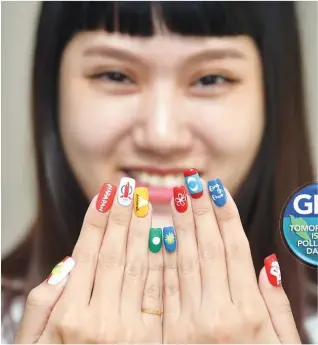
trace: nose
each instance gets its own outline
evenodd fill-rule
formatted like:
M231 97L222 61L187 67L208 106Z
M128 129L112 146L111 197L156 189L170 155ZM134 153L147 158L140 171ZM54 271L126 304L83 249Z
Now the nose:
M183 112L182 97L175 88L166 84L159 84L144 94L140 104L140 109L137 121L133 131L133 136L135 144L139 149L161 156L173 155L188 150L191 146L192 137L191 132L188 127L185 114Z

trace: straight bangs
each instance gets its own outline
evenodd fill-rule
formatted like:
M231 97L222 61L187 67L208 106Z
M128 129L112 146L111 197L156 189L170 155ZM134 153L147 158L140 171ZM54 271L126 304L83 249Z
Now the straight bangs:
M61 7L62 20L64 25L60 25L61 33L67 32L71 36L80 31L103 29L107 32L112 33L119 33L134 36L143 36L147 37L152 36L162 27L172 33L187 36L213 36L246 35L251 36L257 43L259 38L258 28L260 25L260 19L257 14L260 5L259 3L257 8L253 2L220 1L202 2L198 1L162 2L147 2L127 1L113 2L109 1L101 2L62 2Z

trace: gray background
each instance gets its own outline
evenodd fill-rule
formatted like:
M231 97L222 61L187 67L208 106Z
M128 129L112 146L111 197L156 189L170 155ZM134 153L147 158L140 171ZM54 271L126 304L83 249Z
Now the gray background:
M2 151L2 239L1 243L2 255L8 252L22 237L33 219L36 207L35 194L34 160L33 161L29 119L30 69L33 51L33 39L40 2L2 2L2 25L1 31L2 39ZM298 14L301 20L300 25L304 58L304 67L306 86L306 99L309 112L310 130L314 156L317 160L317 103L316 99L317 93L317 3L301 1L297 3Z

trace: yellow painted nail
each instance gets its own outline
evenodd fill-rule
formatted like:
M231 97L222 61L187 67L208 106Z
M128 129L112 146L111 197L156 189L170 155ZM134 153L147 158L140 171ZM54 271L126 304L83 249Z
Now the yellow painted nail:
M137 217L144 217L148 215L149 199L148 188L142 187L137 187L134 192L134 212Z

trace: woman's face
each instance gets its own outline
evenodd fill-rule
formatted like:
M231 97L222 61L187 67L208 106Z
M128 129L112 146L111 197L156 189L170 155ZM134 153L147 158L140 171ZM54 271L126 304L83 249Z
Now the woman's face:
M183 184L183 171L188 168L197 168L203 178L208 179L220 177L227 188L233 193L245 178L258 151L264 128L264 110L261 65L259 53L252 39L244 36L230 37L191 38L167 33L161 33L149 38L132 37L127 35L109 34L102 31L79 33L69 43L63 53L60 72L60 126L63 144L69 163L88 198L92 198L104 182L117 184L122 176L130 176L136 179L137 184L148 186L153 210L153 226L165 226L170 223L170 201L172 194L172 187Z

